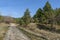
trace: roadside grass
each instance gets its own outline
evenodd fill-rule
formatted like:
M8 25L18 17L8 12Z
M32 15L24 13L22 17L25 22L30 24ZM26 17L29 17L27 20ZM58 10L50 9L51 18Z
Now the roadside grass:
M29 31L30 30L25 29L21 27L18 28L25 34L32 40L47 40L47 39L41 36L39 36L39 35Z
M6 32L7 32L8 28L7 24L3 23L0 23L0 40L3 40L4 37Z
M50 39L53 39L53 40L58 38L60 39L60 34L55 32L47 31L42 29L38 29L38 28L33 28L34 26L31 26L30 29L29 28L25 28L25 27L18 27L24 34L26 34L31 40L50 40ZM30 30L32 28L32 30ZM30 30L30 31L29 30Z

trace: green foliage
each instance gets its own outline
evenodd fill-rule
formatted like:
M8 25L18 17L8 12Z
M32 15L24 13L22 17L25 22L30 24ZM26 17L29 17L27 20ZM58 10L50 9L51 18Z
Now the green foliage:
M54 11L49 3L50 2L47 2L43 9L44 11L44 16L45 14L47 24L50 23L51 25L52 28L54 23L55 19L54 21L55 17Z
M24 12L23 20L26 25L30 23L31 22L31 18L29 9L26 9L25 14Z
M39 23L43 23L43 20L45 20L45 17L41 8L39 8L33 18L34 18L35 22Z
M60 24L60 8L56 9L53 9L48 1L47 3L46 1L46 5L42 8L44 9L39 8L36 12L36 14L31 18L29 9L25 9L27 10L25 11L23 17L19 19L17 19L18 23L21 25L27 25L32 22L37 23L46 24L50 24L49 27L50 25L52 29L53 27L53 25L58 24Z
M45 6L43 8L44 14L46 18L50 18L52 16L53 12L52 13L53 10L50 4L49 3L48 1Z
M48 1L47 0L46 4L43 9L45 10L43 11L50 11L52 8Z
M24 25L25 24L23 19L21 18L20 17L19 23L20 25Z
M19 23L20 19L21 18L15 18L15 22L18 23Z
M19 24L25 26L23 25L27 25L31 22L31 18L29 9L26 9L25 13L24 11L24 16L18 19L17 20Z
M4 19L2 15L0 15L0 21L1 23Z
M60 8L54 10L55 12L55 18L57 22L58 25L60 25Z

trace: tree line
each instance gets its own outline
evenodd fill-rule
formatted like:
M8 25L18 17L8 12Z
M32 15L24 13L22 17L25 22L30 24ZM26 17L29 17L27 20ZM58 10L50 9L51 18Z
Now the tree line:
M47 24L45 25L50 24L52 29L53 27L53 25L60 25L60 8L53 9L48 1L47 1L44 7L43 6L43 10L42 8L38 8L38 9L33 17L31 17L29 9L25 9L27 10L25 11L23 16L20 18L15 18L16 23L18 23L23 26L27 26L30 22L31 23L43 24ZM2 16L0 14L0 20L3 20Z
M24 11L24 16L20 18L15 19L17 20L17 24L18 23L21 25L28 25L30 23L35 23L44 24L48 25L46 24L51 24L51 26L52 28L54 24L58 24L59 26L60 22L59 19L60 21L60 8L53 9L48 1L47 3L46 1L45 7L44 5L43 9L39 8L38 9L33 17L31 17L29 9L26 9L25 13Z

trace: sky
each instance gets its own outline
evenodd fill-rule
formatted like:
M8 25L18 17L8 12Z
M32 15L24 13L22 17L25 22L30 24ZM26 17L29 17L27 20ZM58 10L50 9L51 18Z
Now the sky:
M60 0L4 0L0 0L0 15L7 16L11 16L16 18L21 17L23 16L26 9L29 8L30 12L30 15L33 16L36 12L38 8L43 8L46 2L49 1L49 2L51 5L53 9L58 8L60 8Z

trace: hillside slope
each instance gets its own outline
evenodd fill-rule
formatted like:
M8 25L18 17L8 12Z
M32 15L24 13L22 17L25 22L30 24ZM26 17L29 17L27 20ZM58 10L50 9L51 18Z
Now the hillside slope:
M36 31L33 31L20 27L20 31L21 30L33 40L60 40L60 34L56 33L53 33L49 31L36 29Z

